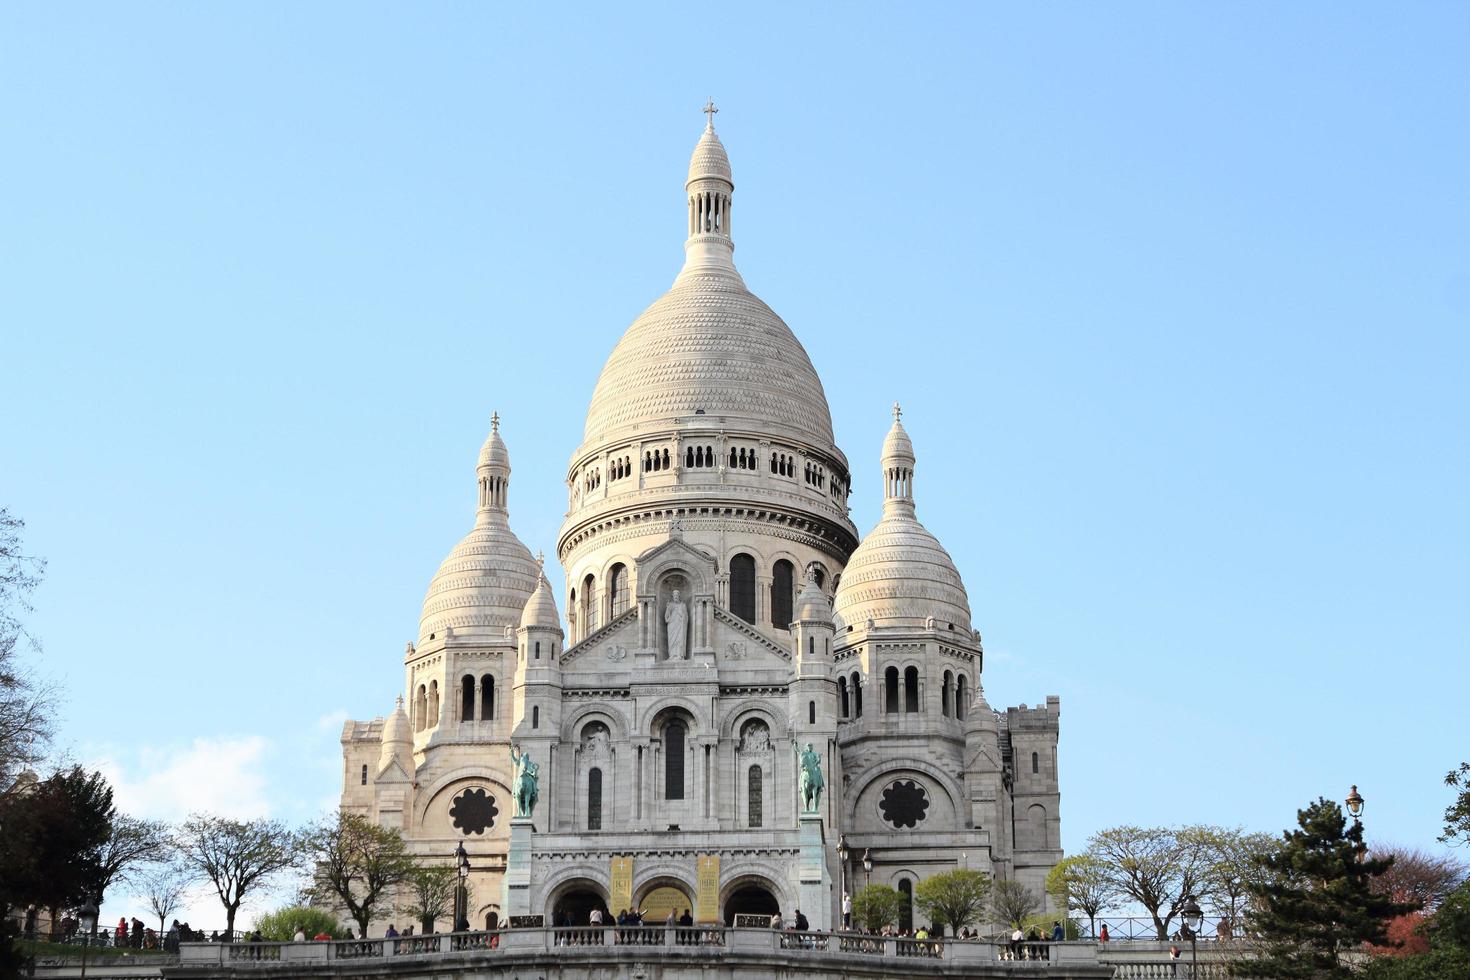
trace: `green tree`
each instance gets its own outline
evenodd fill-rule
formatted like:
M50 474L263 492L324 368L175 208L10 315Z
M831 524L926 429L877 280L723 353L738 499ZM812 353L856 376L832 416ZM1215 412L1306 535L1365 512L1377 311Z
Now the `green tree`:
M1354 971L1342 958L1343 951L1359 949L1363 944L1384 945L1388 920L1415 909L1411 903L1400 903L1374 889L1374 880L1391 868L1392 858L1369 858L1361 825L1355 821L1350 826L1337 802L1320 799L1298 813L1298 829L1286 831L1275 849L1259 859L1266 876L1249 887L1254 906L1252 929L1259 942L1256 957L1235 966L1240 975L1288 980L1322 980L1351 977Z
M1047 876L1045 888L1057 907L1063 910L1080 910L1088 916L1090 933L1096 934L1096 917L1112 904L1118 894L1105 867L1098 858L1086 853L1063 858Z
M869 932L877 933L888 926L895 925L899 920L907 900L905 896L889 886L869 884L853 898L853 920Z
M101 855L115 817L111 788L102 776L75 766L0 797L0 904L8 906L33 903L51 912L53 922L59 921L61 911L95 897L101 876Z
M1446 809L1444 816L1444 832L1438 839L1444 843L1461 845L1470 843L1470 762L1464 762L1456 769L1450 771L1445 778L1445 784L1459 791L1455 799Z
M303 837L307 857L311 860L314 889L319 898L340 903L358 927L361 935L365 935L380 901L407 879L415 868L398 831L374 823L359 815L339 812L336 816L309 827Z
M1360 974L1362 980L1441 980L1470 977L1470 883L1465 883L1443 898L1426 927L1430 948L1426 953L1404 957L1376 956Z
M405 879L407 899L398 909L401 914L412 916L417 921L424 932L432 931L436 920L453 914L455 893L459 885L457 869L450 865L434 864L417 864L411 868Z
M254 923L254 929L260 932L262 940L272 942L287 942L292 940L298 929L309 939L324 932L334 938L345 938L345 931L335 915L320 908L297 904L283 907L257 917Z
M941 927L947 926L956 933L978 919L986 907L991 887L991 878L983 872L964 869L955 869L936 874L918 883L914 892L914 902L932 924Z
M1180 828L1148 828L1126 825L1101 831L1090 838L1087 853L1099 860L1115 890L1143 907L1153 919L1158 940L1168 939L1171 924L1188 896L1199 894L1202 876L1208 865L1208 846L1213 828L1195 826Z
M1021 928L1029 917L1038 912L1040 908L1040 899L1028 888L1020 882L1013 879L1006 879L994 882L991 891L991 910L995 921L1011 928Z
M268 885L283 873L300 866L299 840L283 822L261 818L249 821L241 821L207 814L194 814L181 826L177 840L180 858L192 871L197 879L209 882L213 886L226 913L226 936L233 935L236 915L246 896Z

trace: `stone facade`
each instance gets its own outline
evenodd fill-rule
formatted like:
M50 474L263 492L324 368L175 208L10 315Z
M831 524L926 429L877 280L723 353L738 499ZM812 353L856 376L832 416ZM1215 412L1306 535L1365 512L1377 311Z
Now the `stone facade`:
M446 861L462 841L472 862L470 923L480 928L504 918L511 817L512 741L540 764L540 797L531 825L527 884L516 892L534 914L567 911L583 923L590 907L640 907L661 920L671 904L705 922L800 907L815 929L837 922L843 885L854 893L868 880L905 889L934 872L963 865L1027 883L1036 892L1061 854L1057 757L1059 702L992 711L982 691L983 648L959 574L946 551L915 517L915 450L896 410L881 453L884 517L861 541L848 515L848 460L835 444L825 394L807 354L785 323L748 290L733 263L731 167L712 126L697 143L686 187L689 232L685 265L671 288L630 326L606 363L567 474L568 509L558 543L566 628L540 563L509 528L510 457L496 418L476 465L476 523L433 576L416 641L405 650L404 696L389 717L345 726L343 808L401 830L416 853ZM816 815L801 820L796 751L811 743L826 783Z

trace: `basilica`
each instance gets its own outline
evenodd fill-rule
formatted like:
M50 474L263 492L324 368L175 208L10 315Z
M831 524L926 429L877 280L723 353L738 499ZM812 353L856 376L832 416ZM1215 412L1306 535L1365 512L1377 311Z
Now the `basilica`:
M673 284L625 330L602 370L566 472L567 510L555 549L567 580L555 587L510 524L512 459L497 416L476 461L474 523L429 580L417 640L405 648L403 694L387 717L345 723L342 809L399 830L415 854L449 863L461 843L469 856L469 921L487 929L515 914L572 917L637 908L648 922L687 908L700 923L801 911L815 929L839 925L843 894L881 883L908 895L928 875L962 866L1023 883L1044 901L1043 879L1061 857L1057 752L1060 701L995 710L982 690L983 646L957 566L917 514L923 486L916 448L895 405L888 435L853 472L835 437L822 383L792 329L749 290L733 262L733 175L726 151L711 122L696 143L686 181L687 257ZM883 492L882 519L862 537L848 515L852 482ZM534 760L537 790L531 811L517 820L516 760ZM823 783L813 795L803 769Z

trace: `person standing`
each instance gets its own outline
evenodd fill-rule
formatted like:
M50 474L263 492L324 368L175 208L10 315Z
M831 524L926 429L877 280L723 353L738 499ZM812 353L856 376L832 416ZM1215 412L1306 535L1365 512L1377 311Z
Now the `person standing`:
M843 925L845 930L851 930L852 908L852 901L849 893L844 891L841 904Z
M1100 928L1098 939L1100 943L1107 943L1109 940L1109 932L1107 924L1103 923Z

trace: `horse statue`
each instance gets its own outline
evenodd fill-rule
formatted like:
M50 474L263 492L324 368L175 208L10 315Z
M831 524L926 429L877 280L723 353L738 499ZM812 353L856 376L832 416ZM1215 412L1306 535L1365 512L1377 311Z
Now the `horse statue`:
M514 798L514 817L530 818L539 797L538 790L538 780L539 766L533 762L528 751L520 752L513 743L509 749L514 767L512 786Z
M813 814L819 812L821 795L824 785L824 780L820 769L821 759L818 753L814 751L812 743L807 742L804 751L797 751L795 742L792 749L797 755L797 761L800 767L800 791L802 803L802 813Z

